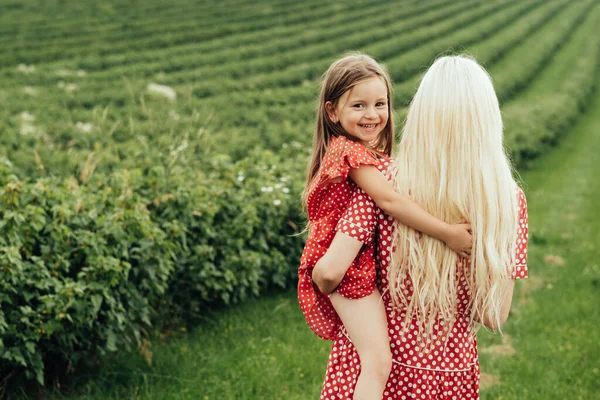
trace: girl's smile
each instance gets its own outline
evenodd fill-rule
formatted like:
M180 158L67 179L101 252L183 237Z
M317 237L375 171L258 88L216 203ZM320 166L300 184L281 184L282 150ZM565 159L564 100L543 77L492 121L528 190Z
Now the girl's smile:
M384 81L378 77L371 77L360 82L341 96L335 107L328 101L326 106L330 119L334 122L339 122L346 132L350 135L358 139L365 145L377 139L387 124L389 119L388 98L388 93L386 85Z

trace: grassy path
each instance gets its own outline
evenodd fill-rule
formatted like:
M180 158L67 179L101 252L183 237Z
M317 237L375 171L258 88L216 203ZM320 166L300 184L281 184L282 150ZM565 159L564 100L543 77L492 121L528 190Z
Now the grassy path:
M600 92L597 91L585 117L565 138L561 145L537 161L532 169L523 175L530 213L530 244L529 261L531 278L519 283L513 304L513 312L506 326L507 337L503 339L480 333L482 370L488 373L487 383L498 383L482 393L485 399L600 399L600 348L597 328L600 324L600 219L600 182L597 177L600 163Z
M523 175L530 210L530 279L518 283L511 316L505 327L505 337L481 331L479 335L482 371L482 399L600 399L600 348L597 331L600 321L600 183L597 176L600 165L600 91L597 91L586 115L557 148L538 160L532 169ZM192 332L177 332L163 339L157 337L149 349L153 353L151 369L138 353L121 354L108 360L95 373L77 376L76 393L60 394L55 388L48 398L65 399L275 399L297 400L318 398L330 344L316 338L305 325L292 291L256 300L211 316Z

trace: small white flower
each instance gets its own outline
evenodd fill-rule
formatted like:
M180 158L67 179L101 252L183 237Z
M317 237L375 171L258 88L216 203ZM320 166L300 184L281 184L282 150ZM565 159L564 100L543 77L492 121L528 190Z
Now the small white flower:
M25 86L23 89L24 93L30 96L37 96L38 92L38 90L30 86Z
M245 178L243 175L239 175L237 178L237 179L239 182L243 182Z
M35 71L35 66L33 65L19 64L17 68L19 72L21 72L27 74L34 73Z
M285 186L282 190L283 192L287 194L288 193L291 191L286 187Z
M21 135L27 136L28 135L36 135L37 137L38 132L37 128L33 125L28 123L23 123L21 126L20 131Z
M30 122L35 120L35 116L26 111L22 111L19 116L22 121L28 121Z
M82 132L87 133L91 132L93 126L91 123L87 123L79 122L79 120L76 124L76 128Z
M280 183L278 183L274 185L275 189L280 189L282 186L282 184Z
M57 85L60 88L65 90L66 92L71 93L77 89L78 87L78 85L74 83L66 83L62 81L59 81Z
M273 202L273 203L275 206L279 206L281 204L281 200L277 199L276 198Z
M170 87L165 85L161 85L153 83L149 83L147 87L147 91L151 94L160 96L167 99L167 100L172 102L176 100L177 95L174 89Z
M271 192L273 191L273 187L268 186L268 187L263 186L262 188L261 186L261 191L264 192Z

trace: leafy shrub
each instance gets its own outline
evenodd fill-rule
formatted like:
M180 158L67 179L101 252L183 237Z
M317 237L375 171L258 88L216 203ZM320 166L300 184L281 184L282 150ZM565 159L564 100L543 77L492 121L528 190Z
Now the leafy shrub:
M216 157L207 163L205 172L197 172L182 166L158 166L115 173L93 175L84 185L73 179L45 178L26 183L10 173L10 165L0 171L0 200L3 205L0 218L0 377L19 369L43 384L45 367L54 366L50 374L61 373L91 356L138 344L160 310L168 309L171 318L188 317L202 312L208 304L236 302L273 285L283 287L295 281L295 269L302 246L302 239L292 235L299 226L297 203L301 183L292 178L304 169L306 154L290 148L290 157L285 159L265 150L254 150L242 161L235 163L225 156Z
M28 377L34 377L43 384L44 365L51 362L65 365L75 365L90 354L100 354L132 345L141 339L150 323L154 304L165 290L173 267L173 245L162 230L153 222L143 200L130 189L128 173L120 173L97 185L81 186L73 179L46 178L30 183L19 181L14 176L5 178L0 193L1 208L0 221L0 374L4 375L14 368L23 368Z

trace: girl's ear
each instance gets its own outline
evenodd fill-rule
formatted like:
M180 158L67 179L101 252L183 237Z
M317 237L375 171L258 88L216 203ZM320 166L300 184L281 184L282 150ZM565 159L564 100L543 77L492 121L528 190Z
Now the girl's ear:
M338 116L337 118L337 113L335 109L335 108L331 102L332 101L327 101L325 104L325 109L329 118L333 123L337 123L339 120Z

